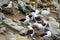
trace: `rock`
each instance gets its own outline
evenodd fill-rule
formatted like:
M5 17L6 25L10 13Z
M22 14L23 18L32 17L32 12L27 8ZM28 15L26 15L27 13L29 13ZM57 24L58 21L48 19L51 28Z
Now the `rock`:
M48 1L46 0L41 0L41 1L46 3Z
M54 2L58 3L58 0L51 0Z
M15 14L13 12L13 8L7 8L9 9L5 8L2 8L2 12L5 14L11 15Z
M29 40L27 36L21 36L17 34L15 34L15 36L16 40L21 40L19 39L24 40Z
M0 3L3 4L9 3L7 2L10 0L0 0Z
M18 33L21 34L23 36L25 36L27 32L28 29L26 28L22 30Z
M58 12L58 13L60 17L60 5L57 5L56 11Z
M28 13L33 10L34 7L28 3L23 2L25 1L18 0L18 5L19 11L20 11L24 14Z
M13 19L13 21L17 23L17 24L21 26L22 25L20 21L16 19Z
M5 16L4 14L0 12L0 20L2 20L6 17Z
M3 23L1 22L0 22L1 25Z
M56 21L56 19L52 18L54 17L49 17L49 21L57 22Z
M20 31L20 30L24 28L25 27L19 26L18 25L18 24L14 22L10 19L6 18L7 19L3 20L4 23L9 26L16 30Z
M0 34L0 40L6 40L6 36L2 34Z
M53 0L51 1L53 5L54 4L56 7L58 5L58 1L56 0Z
M20 32L18 33L20 34L26 34L27 30L28 29L26 29L22 26L21 26L14 22L10 19L6 18L7 19L3 20L4 24L8 25L8 27L10 27Z
M23 0L24 2L29 3L31 1L29 0Z
M53 33L51 34L56 35L60 34L60 32L59 29L60 31L59 26L60 24L57 22L55 21L57 20L52 17L49 17L49 22L48 20L49 28L48 29Z
M48 37L50 38L44 37L46 38L42 37L44 38L40 38L40 40L52 40L52 38Z
M21 26L20 26L16 23L11 20L11 19L5 18L7 19L3 20L4 24L5 24L14 29L18 31L22 30L23 29L25 28Z
M49 24L49 28L48 29L53 33L51 34L56 35L60 34L59 23L58 22L50 21Z
M3 26L5 25L0 25L0 33L4 33L5 30L6 32L6 27Z
M7 40L16 40L15 36L12 32L8 32L10 33L6 34Z
M18 7L20 11L24 14L25 14L30 11L27 9L26 8L26 3L20 0L19 2L18 0Z
M60 0L58 0L59 5L60 4Z
M40 1L41 3L41 0L36 0L38 4Z
M14 3L14 8L18 9L18 4L14 2L13 5Z
M50 3L46 5L48 6L52 9L56 7L53 3Z
M30 40L26 37L28 36L21 36L18 34L13 34L12 32L8 32L10 33L6 34L7 40Z
M45 3L38 3L38 7L42 8L47 7L47 4Z

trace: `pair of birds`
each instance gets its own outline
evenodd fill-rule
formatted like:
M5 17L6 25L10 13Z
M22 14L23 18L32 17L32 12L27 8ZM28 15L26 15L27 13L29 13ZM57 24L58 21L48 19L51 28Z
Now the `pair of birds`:
M28 29L30 30L27 31L27 35L30 35L32 38L34 36L35 32L32 26L35 25L40 29L42 30L42 27L44 29L46 25L47 24L41 24L36 23L28 25ZM51 37L52 35L51 30L50 32L47 28L46 32L43 33L38 36L40 37Z
M30 15L32 15L33 20L36 22L40 21L41 19L39 16L39 10L35 9L37 10L33 10Z
M33 10L31 14L33 17L33 18L36 22L41 20L39 13L40 11L36 9L37 10ZM43 10L41 11L41 15L44 17L48 15L49 13L50 15L50 8L47 8L47 10Z
M40 18L36 15L40 12L36 10L35 12L33 9L33 13L29 15L26 15L25 18L20 19L19 21L23 22L25 24L29 23L29 22L31 18L32 17L36 19L36 21L40 19ZM38 18L35 18L36 17Z
M45 9L41 10L41 14L44 16L48 16L46 15L50 14L50 8ZM36 15L39 14L40 11L36 9L31 12L34 12Z

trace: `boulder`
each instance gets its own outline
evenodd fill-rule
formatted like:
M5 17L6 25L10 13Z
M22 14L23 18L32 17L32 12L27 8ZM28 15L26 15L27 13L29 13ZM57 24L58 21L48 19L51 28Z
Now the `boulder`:
M49 17L49 22L48 20L49 28L48 28L52 33L54 35L59 35L60 33L59 25L60 25L58 22L55 21L57 20L52 17Z
M56 22L56 19L52 17L49 17L49 21Z
M49 28L48 28L52 33L54 35L59 35L60 34L59 23L57 22L50 21L49 24Z
M56 0L52 0L51 3L54 4L55 8L58 6L58 1ZM54 8L54 7L53 6L53 8Z
M0 25L0 33L4 33L5 30L6 32L6 27L3 26L5 25Z
M26 31L24 27L19 25L11 20L12 19L5 18L7 19L3 20L4 24L8 25L8 27L10 27L18 31L19 31L20 35L22 32L22 34L27 32Z
M24 29L19 32L20 35L25 36L28 30L27 28Z
M25 14L30 11L26 9L26 3L22 1L18 1L18 7L20 11L24 14Z
M5 16L4 14L0 12L0 20L2 20L6 17Z

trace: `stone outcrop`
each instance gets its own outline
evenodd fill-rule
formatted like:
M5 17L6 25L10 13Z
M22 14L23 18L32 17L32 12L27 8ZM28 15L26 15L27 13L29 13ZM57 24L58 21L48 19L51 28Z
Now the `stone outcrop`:
M18 24L14 22L10 19L6 18L7 19L3 20L4 24L8 25L8 27L10 27L18 31L19 31L20 34L26 33L26 30L23 29L26 29L22 26L19 26Z
M48 29L53 33L51 34L56 35L60 34L60 33L59 29L60 31L59 26L60 24L57 22L56 22L55 18L54 20L50 19L49 23L48 21L49 25L49 28Z

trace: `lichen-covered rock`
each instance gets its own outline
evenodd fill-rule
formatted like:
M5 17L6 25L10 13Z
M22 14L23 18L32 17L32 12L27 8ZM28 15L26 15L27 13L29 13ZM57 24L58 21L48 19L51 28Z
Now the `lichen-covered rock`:
M26 9L26 3L20 0L19 2L18 0L18 7L20 11L24 14L25 14L30 11Z

